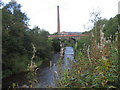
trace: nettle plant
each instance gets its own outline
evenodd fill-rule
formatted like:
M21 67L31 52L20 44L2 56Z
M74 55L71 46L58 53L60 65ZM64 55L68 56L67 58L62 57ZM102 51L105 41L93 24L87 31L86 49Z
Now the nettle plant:
M75 62L72 62L72 69L68 70L65 71L64 76L61 80L61 87L74 88L119 88L120 84L120 83L118 80L119 73L118 70L118 64L119 66L118 60L119 62L118 55L118 43L119 45L118 38L119 40L118 36L120 35L118 31L116 31L116 33L112 35L108 35L106 36L104 31L106 24L107 23L95 23L99 21L96 19L98 14L95 15L95 19L94 21L93 19L94 25L93 29L90 32L90 38L88 38L90 42L89 44L84 43L84 44L80 42L83 42L84 39L80 39L82 40L77 44L80 44L75 53ZM81 50L78 50L80 46L81 47L83 47L79 49Z
M67 71L65 71L63 80L61 80L62 82L61 86L71 88L69 87L80 88L114 88L119 87L118 76L118 51L117 47L118 39L118 32L115 33L116 37L113 41L112 36L108 37L105 37L103 30L105 25L101 25L100 27L101 27L99 32L93 30L91 33L91 39L90 37L91 44L82 48L84 49L84 52L80 52L83 51L83 50L77 51L77 53L75 57L76 61L74 62L72 62L72 69ZM100 36L99 37L94 34L99 33ZM100 39L97 39L98 38Z
M99 34L100 32L99 43L96 38L97 38L92 31L91 36L91 46L88 46L89 49L90 47L90 55L88 55L89 58L87 59L90 59L92 66L92 72L93 70L92 74L94 78L93 79L91 83L92 85L92 87L111 87L113 88L118 87L118 81L117 83L118 75L117 69L118 65L118 51L117 47L118 39L117 41L118 37L117 33L119 32L116 32L116 37L114 41L112 38L112 36L108 37L105 37L103 30L103 29L105 25L102 25Z

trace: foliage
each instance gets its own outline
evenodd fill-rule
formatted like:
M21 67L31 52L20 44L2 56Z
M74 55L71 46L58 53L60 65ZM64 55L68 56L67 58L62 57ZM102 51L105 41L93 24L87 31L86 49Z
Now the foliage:
M60 41L57 39L53 39L52 42L52 50L56 51L54 52L59 52L60 50Z
M52 41L47 38L49 32L45 31L46 30L41 30L40 28L36 26L32 29L29 29L28 25L29 19L26 14L21 11L21 5L15 2L9 2L8 4L4 4L3 8L2 9L2 27L3 25L2 30L3 28L2 33L2 55L3 59L2 60L3 78L7 77L13 74L18 73L22 71L26 71L27 67L27 66L30 62L32 55L32 48L33 50L31 43L35 44L36 50L34 61L35 62L41 64L42 61L51 59L52 55L51 51L52 49ZM40 66L38 64L36 65Z
M78 45L77 43L77 50L79 50L85 47L85 44L87 47L90 43L89 37L90 38L89 36L85 36L87 37L82 37L79 39L77 41Z
M118 46L119 40L118 36L120 33L116 30L117 26L115 21L114 23L114 19L116 19L116 17L114 17L112 23L111 19L107 21L108 20L98 20L96 26L93 27L96 27L92 29L89 33L91 33L89 37L85 37L80 39L82 40L78 40L78 44L77 47L78 49L76 53L75 60L77 61L73 62L72 63L72 69L64 71L64 74L58 82L58 86L66 88L120 88L119 86L120 86L119 76L120 74L118 69L119 67L119 60L118 56L119 56ZM110 22L115 25L107 26ZM110 38L112 34L113 36L114 34L114 39L112 38ZM105 25L107 27L104 27L104 23ZM103 30L107 29L106 30L106 31ZM110 32L108 31L111 30ZM107 38L109 39L106 39Z
M68 39L66 39L62 42L64 42L64 46L70 46L74 47L76 41L72 38Z
M114 18L110 18L106 24L104 30L105 36L108 37L111 35L113 35L112 39L113 38L115 37L115 34L118 30L118 17L116 15Z

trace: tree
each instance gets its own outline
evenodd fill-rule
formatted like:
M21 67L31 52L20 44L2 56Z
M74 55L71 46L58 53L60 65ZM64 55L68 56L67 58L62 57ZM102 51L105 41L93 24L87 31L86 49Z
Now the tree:
M13 73L18 72L22 69L19 69L23 66L23 69L27 64L27 62L26 61L22 62L22 60L26 60L27 56L27 54L25 57L25 53L26 55L27 53L24 46L24 40L26 37L25 38L26 32L26 30L28 30L27 24L29 19L27 17L24 12L23 14L20 9L21 7L21 5L16 3L17 2L11 2L7 4L2 8L2 21L3 25L2 23L3 28L2 33L2 44L3 48L2 46L3 52L2 51L3 62L2 60L3 66L2 64L3 68L3 77L5 77ZM22 66L18 66L18 62L19 64L19 65L21 64Z
M111 38L115 38L115 34L118 30L118 17L116 16L114 17L109 19L104 28L104 32L106 37L108 37L112 35L113 37Z

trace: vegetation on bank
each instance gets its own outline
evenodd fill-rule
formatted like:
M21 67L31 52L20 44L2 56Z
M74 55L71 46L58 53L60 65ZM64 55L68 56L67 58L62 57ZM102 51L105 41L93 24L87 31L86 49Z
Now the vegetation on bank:
M57 49L54 45L57 45L58 47L58 42L54 41L56 40L48 39L47 35L48 37L49 32L45 31L46 30L41 29L37 26L36 26L32 29L29 28L28 25L29 27L28 21L29 23L29 19L26 14L21 11L21 5L15 2L10 2L7 4L3 4L2 13L2 73L3 73L2 77L4 78L16 73L23 72L21 71L26 71L28 67L28 65L29 63L30 65L33 54L33 48L32 44L33 44L36 50L34 60L33 58L34 63L38 66L42 64L42 62L47 61L48 61L52 58L53 52L53 51L57 51L56 52L59 50L59 46Z
M120 18L119 20L120 15L118 15L108 20L104 19L95 20L94 23L93 29L87 32L83 32L89 34L89 36L87 37L83 37L79 40L76 48L77 48L75 54L75 62L72 62L72 68L71 70L67 70L67 68L63 74L58 74L60 75L60 79L57 82L57 86L61 88L61 87L64 88L120 88L120 80L119 76L120 76L119 57L120 53L119 52L120 48L119 44L120 46L119 38L120 40L120 33L118 29L118 27L120 24L117 22L120 22Z
M58 72L60 76L56 83L58 87L63 88L116 88L120 88L120 81L119 77L120 73L119 69L119 60L120 52L119 54L120 48L120 33L118 30L118 25L120 28L120 15L116 15L115 17L108 19L110 20L102 19L101 19L95 15L95 19L92 20L94 23L93 29L87 32L83 32L89 34L89 36L85 37L81 37L81 39L77 40L77 44L74 43L74 40L68 40L64 41L65 46L71 46L75 47L75 59L76 61L71 63L72 65L72 69L70 70L65 70L65 72L63 72L61 65L63 63L61 59L59 60L57 64L59 68L58 67ZM36 67L40 65L41 63L45 61L49 61L52 57L53 52L58 52L60 49L60 44L58 40L54 39L48 39L47 35L48 37L49 32L43 30L36 26L32 29L31 30L28 26L29 18L27 17L25 13L21 12L21 5L16 3L17 2L11 2L3 6L2 11L3 16L2 17L3 28L2 35L2 68L3 78L7 77L13 74L28 70L31 71L28 76L32 85L34 81L38 82L35 80L35 74Z

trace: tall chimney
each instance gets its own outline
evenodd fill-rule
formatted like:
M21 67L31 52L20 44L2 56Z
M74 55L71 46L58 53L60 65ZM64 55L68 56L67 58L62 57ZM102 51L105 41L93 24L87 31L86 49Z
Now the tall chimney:
M59 10L59 6L57 6L57 29L58 35L60 32L60 19Z

